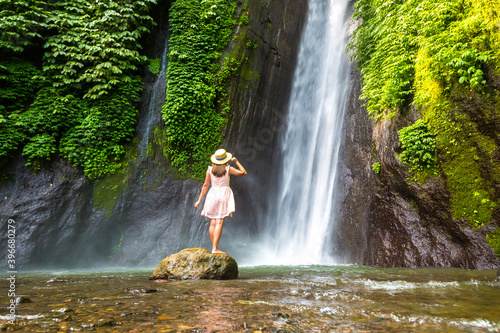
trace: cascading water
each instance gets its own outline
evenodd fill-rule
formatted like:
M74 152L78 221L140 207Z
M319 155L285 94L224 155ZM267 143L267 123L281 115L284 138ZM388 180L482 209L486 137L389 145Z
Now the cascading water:
M165 85L167 64L168 64L168 44L169 36L167 33L165 40L161 58L160 68L155 81L151 89L151 93L149 97L147 106L145 107L146 111L145 115L140 117L137 127L138 135L140 139L139 142L139 156L145 157L147 154L147 148L151 131L158 122L156 118L160 114L161 108L165 101L165 89L160 88Z
M266 252L265 256L259 256L259 264L335 264L335 259L330 250L333 248L331 242L336 222L335 204L339 197L335 186L337 174L337 167L347 95L349 88L349 62L346 50L348 39L347 32L350 18L348 0L310 0L307 22L303 33L288 111L287 129L282 144L283 159L279 185L275 202L267 220L267 226L265 232L267 244L261 246Z

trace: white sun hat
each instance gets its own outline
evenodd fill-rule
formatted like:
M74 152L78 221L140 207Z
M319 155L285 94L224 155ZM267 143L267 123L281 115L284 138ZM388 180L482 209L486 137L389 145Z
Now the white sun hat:
M224 164L226 163L232 158L232 154L228 152L227 153L225 149L218 149L211 157L211 161L215 164Z

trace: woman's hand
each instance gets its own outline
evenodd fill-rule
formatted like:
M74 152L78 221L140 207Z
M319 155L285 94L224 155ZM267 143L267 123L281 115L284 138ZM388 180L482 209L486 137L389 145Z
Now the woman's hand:
M199 199L194 205L196 209L197 207L198 209L198 207L200 203Z
M232 157L231 160L232 161L237 165L238 169L232 168L231 166L229 170L231 175L242 176L246 175L247 173L245 169L244 168L235 157Z

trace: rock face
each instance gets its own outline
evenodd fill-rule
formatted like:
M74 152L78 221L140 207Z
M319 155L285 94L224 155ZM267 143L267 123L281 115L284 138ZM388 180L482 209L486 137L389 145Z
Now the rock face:
M152 280L162 279L173 280L199 279L212 279L219 280L236 279L238 276L238 266L234 258L226 254L211 254L204 248L193 248L189 249L185 249L164 259L153 272L149 279Z
M398 130L413 123L418 117L416 110L410 111L405 117L379 122L370 119L358 98L361 89L359 73L352 73L355 79L350 98L346 126L345 144L342 154L342 190L344 194L336 237L336 252L343 262L389 267L456 267L472 269L486 269L498 267L499 263L492 249L488 246L485 236L485 229L477 231L462 221L451 218L450 195L442 181L433 178L425 184L407 181L411 177L406 166L396 158L396 153L401 149L398 137ZM381 161L381 172L377 175L370 166L377 161Z

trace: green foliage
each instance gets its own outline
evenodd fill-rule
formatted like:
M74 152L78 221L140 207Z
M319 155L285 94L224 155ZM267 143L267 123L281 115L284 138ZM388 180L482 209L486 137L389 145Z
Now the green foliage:
M0 114L5 117L9 115L11 112L23 110L33 100L33 96L39 88L40 81L32 78L40 71L32 64L22 59L12 57L14 58L4 59L0 60Z
M151 72L156 75L158 75L160 70L161 63L161 59L160 58L156 58L154 59L150 59L149 65L148 67Z
M140 48L139 39L143 33L148 33L153 24L152 18L148 16L149 7L155 0L131 1L96 1L80 0L76 1L59 1L55 10L47 20L48 28L57 33L47 38L44 71L52 79L54 87L69 86L79 89L83 89L86 98L96 99L112 90L123 82L127 83L132 81L131 73L137 70L137 65L144 63L148 59L137 52Z
M368 111L373 116L380 117L384 115L392 116L395 112L411 102L415 91L415 67L418 62L417 54L424 51L430 59L432 69L429 73L443 84L445 92L455 86L481 91L485 85L484 72L484 65L492 59L493 53L491 47L493 34L497 30L492 7L478 4L470 0L437 1L433 0L388 1L378 0L357 0L355 7L354 19L361 19L362 23L355 31L349 48L353 50L363 77L363 85L361 98L365 100Z
M491 221L494 209L499 207L500 201L494 190L500 182L498 135L496 131L500 112L500 97L495 89L496 83L487 79L497 77L491 70L500 70L500 32L498 28L500 0L473 1L469 0L411 0L407 1L357 0L354 18L361 20L348 47L354 52L363 81L362 96L371 115L378 118L404 115L410 104L415 105L423 117L415 124L400 131L400 139L404 150L400 155L401 160L410 166L415 179L427 179L430 175L441 177L450 193L452 215L454 219L463 219L476 228L483 226ZM486 69L490 69L489 76L485 75Z
M45 134L38 134L30 139L28 143L24 147L23 151L23 155L28 156L28 163L27 161L26 166L33 165L35 170L40 169L40 160L49 160L52 154L56 153L57 149L56 144L56 139L52 136L48 134L44 133Z
M248 16L246 15L242 15L240 18L240 24L247 25L248 25L249 21Z
M120 158L125 152L124 142L129 141L134 131L134 125L136 121L137 109L132 106L139 101L142 88L140 77L134 77L131 82L123 86L92 103L89 109L85 110L82 123L67 131L61 140L60 151L63 156L76 165L83 167L86 174L91 178L97 178L106 174L111 174L121 167Z
M0 50L5 50L18 53L22 52L26 46L30 46L35 38L42 38L41 31L47 28L46 20L50 13L47 11L48 7L48 2L36 0L2 0L0 4Z
M381 164L380 162L376 162L372 165L372 169L375 173L379 174L381 169Z
M419 170L433 167L436 162L435 156L436 154L436 143L435 136L430 133L426 123L421 120L417 120L413 125L404 128L399 131L399 139L402 144L403 151L400 155L401 160L412 168Z
M498 164L494 157L498 152L499 148L495 143L494 139L481 133L481 127L475 123L469 114L451 106L454 105L441 95L436 95L425 109L423 115L429 126L436 134L436 144L439 155L441 172L451 196L451 205L453 217L457 219L465 218L472 226L481 227L491 221L493 211L498 205L498 198L495 199L495 184L500 183L500 172L495 173ZM493 110L487 109L481 112L491 117L490 122L494 123L497 116ZM433 93L438 94L438 89Z
M88 109L89 103L67 93L66 90L52 87L44 87L37 93L35 101L31 105L29 109L18 117L19 124L31 135L36 135L42 133L47 133L55 137L59 136L69 129L79 124L83 119L83 115L84 109Z
M39 87L40 81L32 78L38 73L37 68L30 63L18 58L11 58L0 60L0 166L5 164L12 153L21 147L26 138L25 129L19 121L19 116L23 111L33 100L33 96Z
M246 44L246 47L250 49L254 49L258 47L258 44L254 43L250 40L248 40Z
M5 163L24 143L23 155L27 156L28 164L37 168L57 151L75 165L83 168L87 176L94 178L114 172L120 167L120 158L124 152L124 143L131 139L136 121L137 105L143 82L137 76L138 66L144 64L147 59L139 53L141 37L150 30L154 23L148 13L155 0L131 1L56 0L46 1L14 1L0 1L0 50L5 60L0 61L0 163ZM33 56L22 53L28 46L45 52L43 58L34 60L43 64L41 71L25 59Z
M493 233L487 235L486 237L489 245L494 251L496 255L496 256L500 258L500 228L497 227Z
M0 166L5 165L9 160L10 154L20 148L26 137L21 127L17 126L13 119L8 119L8 120L0 122Z
M226 123L226 119L223 114L219 114L216 109L217 95L225 87L227 75L235 63L226 58L225 62L220 63L222 52L229 41L236 22L232 19L236 8L236 2L229 0L176 0L170 10L170 24L171 36L169 42L169 65L167 71L167 83L166 102L162 109L163 117L167 127L168 151L173 166L179 169L180 173L184 176L188 175L197 178L202 178L209 158L221 140L221 132Z

